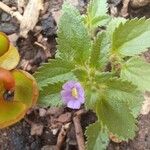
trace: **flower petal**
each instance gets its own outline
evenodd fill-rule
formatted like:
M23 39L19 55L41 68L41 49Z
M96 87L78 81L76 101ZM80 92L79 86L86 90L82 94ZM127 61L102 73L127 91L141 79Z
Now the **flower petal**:
M78 94L80 97L84 97L84 90L80 83L76 83L75 86L78 92Z
M67 101L71 101L69 100L73 99L75 98L71 95L71 91L67 90L62 90L61 93L61 97L65 104L69 102Z
M78 99L78 100L82 105L85 101L85 97L79 96Z
M74 86L76 82L77 81L70 81L66 82L63 86L63 89L66 90L71 90Z
M71 108L72 109L79 109L81 105L80 101L75 100L77 101L74 100L71 100L67 103L67 107Z

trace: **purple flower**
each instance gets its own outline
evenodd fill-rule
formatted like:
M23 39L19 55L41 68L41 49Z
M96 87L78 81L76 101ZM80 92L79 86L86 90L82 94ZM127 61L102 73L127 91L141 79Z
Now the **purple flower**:
M64 103L65 105L66 103L67 107L74 109L79 109L82 103L83 104L85 100L84 94L84 90L80 83L75 81L70 81L66 82L63 86L63 90L61 92L61 96Z

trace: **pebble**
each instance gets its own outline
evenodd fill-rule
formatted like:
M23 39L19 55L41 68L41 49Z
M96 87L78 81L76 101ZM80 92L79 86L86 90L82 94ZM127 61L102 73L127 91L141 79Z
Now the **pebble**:
M11 34L15 33L18 28L14 25L11 23L1 23L0 26L0 30L1 32L5 32L7 34Z

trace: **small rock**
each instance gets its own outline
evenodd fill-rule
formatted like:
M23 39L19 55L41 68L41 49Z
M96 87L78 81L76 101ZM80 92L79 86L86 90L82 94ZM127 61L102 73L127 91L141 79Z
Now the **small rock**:
M121 3L122 0L110 0L110 3L114 5L115 6L116 6Z
M150 0L131 0L131 6L136 8L145 6L149 4L150 4Z
M145 94L144 99L145 97L145 100L142 107L141 114L144 115L148 114L150 111L150 94Z
M3 22L7 22L10 21L11 17L11 16L6 13L2 13L1 18L2 23Z
M38 135L38 136L42 135L44 126L39 124L33 124L31 127L31 133L29 134L34 135Z
M74 6L78 6L79 3L78 0L66 0L67 2Z
M8 36L11 43L13 43L13 45L16 45L16 41L18 40L19 36L15 33L13 34L12 34Z
M52 11L52 15L56 23L58 24L61 16L61 11L59 10L57 11Z
M52 145L46 145L42 147L41 150L56 150L56 146Z
M66 123L71 121L71 115L72 117L71 113L67 112L68 113L63 114L58 117L57 121L62 123Z
M44 117L46 114L46 110L44 108L40 108L39 111L39 115L40 117Z
M47 112L48 115L52 115L56 117L57 117L63 113L64 109L65 108L62 108L52 107L48 109Z
M58 133L59 129L60 128L58 128L50 130L52 131L53 135L56 135Z
M114 134L110 133L109 136L109 137L113 142L117 143L121 143L122 141L117 138Z
M43 32L43 33L46 37L51 36L55 34L56 34L56 25L54 20L52 16L50 15L43 17L42 21L41 19L41 24Z
M5 32L7 34L11 34L16 33L16 32L18 28L14 25L10 23L1 23L0 26L0 30L1 32Z

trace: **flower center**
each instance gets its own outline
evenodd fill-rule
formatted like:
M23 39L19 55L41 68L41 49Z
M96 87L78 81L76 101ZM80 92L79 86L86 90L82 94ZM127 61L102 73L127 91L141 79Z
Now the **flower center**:
M73 90L70 92L72 92L72 96L76 98L78 98L78 93L76 88L75 87L71 89Z

